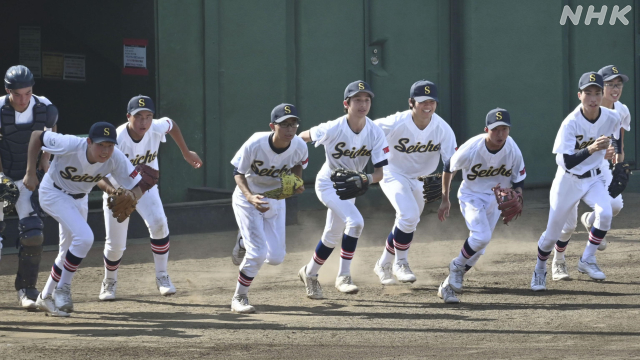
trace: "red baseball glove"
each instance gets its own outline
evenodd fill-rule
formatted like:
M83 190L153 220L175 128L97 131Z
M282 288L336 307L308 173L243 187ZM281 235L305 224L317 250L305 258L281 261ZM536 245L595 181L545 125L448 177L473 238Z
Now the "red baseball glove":
M523 208L523 198L522 194L517 192L511 188L501 188L499 183L496 187L492 188L496 197L498 208L501 212L501 216L505 225L507 225L511 221L517 219L522 212Z

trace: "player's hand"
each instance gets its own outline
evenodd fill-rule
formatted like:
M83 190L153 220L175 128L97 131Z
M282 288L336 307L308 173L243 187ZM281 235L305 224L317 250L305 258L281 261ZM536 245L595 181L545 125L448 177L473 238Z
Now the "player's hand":
M594 143L588 147L590 155L597 151L604 150L605 150L610 146L611 140L610 138L605 136L600 136Z
M614 156L616 155L615 153L615 149L613 146L609 146L607 149L607 150L604 157L607 160L613 160L615 164Z
M294 193L296 194L300 194L304 192L305 188L304 185L299 186L301 187L296 188Z
M449 215L450 206L450 202L448 198L446 198L443 196L441 204L439 207L438 212L438 217L441 222L445 221L446 219Z
M29 174L28 171L23 179L23 184L28 190L33 191L35 190L39 183L37 176L34 174Z
M250 195L248 199L247 200L259 211L263 213L269 210L271 208L261 205L266 205L269 203L268 202L261 200L265 197L262 195Z
M196 152L192 151L190 151L183 153L184 160L186 161L193 167L197 169L201 167L203 163L199 156L198 156Z

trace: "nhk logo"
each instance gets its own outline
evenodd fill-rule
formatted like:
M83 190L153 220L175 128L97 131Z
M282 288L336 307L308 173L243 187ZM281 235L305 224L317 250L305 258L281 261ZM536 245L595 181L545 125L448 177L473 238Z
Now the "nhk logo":
M582 5L577 5L575 13L569 5L565 5L562 12L560 20L560 25L565 25L568 17L574 25L578 25L580 23L583 7ZM596 19L598 20L598 25L603 25L606 19L608 7L605 5L602 6L600 12L594 12L595 7L591 5L588 8L587 13L584 19L584 25L591 25L591 20ZM628 25L629 21L625 17L626 14L631 11L632 7L628 5L621 10L618 5L615 5L611 11L609 23L610 25L614 25L618 19L623 25Z

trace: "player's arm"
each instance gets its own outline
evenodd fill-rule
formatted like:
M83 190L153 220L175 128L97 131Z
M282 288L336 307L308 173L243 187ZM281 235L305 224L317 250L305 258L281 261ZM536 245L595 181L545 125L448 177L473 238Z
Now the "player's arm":
M235 172L234 178L238 187L248 201L259 211L263 213L269 210L269 207L261 206L269 203L262 200L265 196L257 194L252 194L249 188L245 175L240 173Z
M292 166L291 172L301 178L302 178L302 169L303 171L302 165L297 165L293 167ZM302 185L295 190L295 194L299 194L305 191L304 185Z
M116 189L107 177L103 177L97 184L98 188L104 192L108 194L112 194L116 192Z
M452 179L458 171L451 172L450 167L450 159L444 162L442 181L442 197L441 204L438 210L438 217L440 221L445 221L449 214L450 206L450 202L449 198Z
M563 156L566 168L569 170L578 165L584 161L590 156L594 153L601 150L606 150L610 145L610 138L606 136L600 136L594 143L583 149L573 154L563 154Z
M371 184L372 183L376 183L380 182L383 178L383 167L381 166L379 167L374 167L374 172L371 174L372 178Z
M172 122L172 127L169 133L181 151L184 158L192 167L196 168L200 168L203 163L199 156L194 151L190 151L184 139L180 129L176 122L171 119L166 119Z
M25 176L23 180L23 183L26 188L32 191L35 189L39 182L36 173L36 166L39 154L43 145L43 137L45 132L37 130L32 132L28 148L27 167Z
M50 165L51 154L45 151L43 151L40 160L39 165L39 169L46 173L49 169ZM57 125L56 123L51 130L48 130L52 132L57 132Z
M311 142L312 141L310 133L310 131L308 130L301 132L298 136L307 143Z

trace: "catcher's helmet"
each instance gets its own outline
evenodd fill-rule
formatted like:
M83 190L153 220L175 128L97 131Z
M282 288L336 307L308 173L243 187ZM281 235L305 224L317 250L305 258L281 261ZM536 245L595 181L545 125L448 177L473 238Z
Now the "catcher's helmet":
M12 211L19 196L20 195L18 187L15 184L9 177L3 176L0 181L0 201L4 203L3 211L5 215Z
M4 80L6 89L19 89L33 86L35 83L33 75L31 71L26 67L22 65L17 65L9 68L6 72Z

